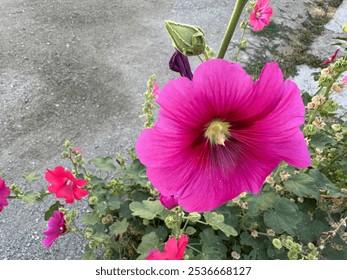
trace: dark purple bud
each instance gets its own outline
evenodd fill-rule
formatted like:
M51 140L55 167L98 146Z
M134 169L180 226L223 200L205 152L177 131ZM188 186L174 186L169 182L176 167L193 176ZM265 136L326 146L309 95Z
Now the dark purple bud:
M180 52L177 49L174 54L172 56L169 63L169 67L172 71L180 73L181 76L189 78L191 81L193 78L193 74L191 71L190 65L189 62L188 57L184 55Z

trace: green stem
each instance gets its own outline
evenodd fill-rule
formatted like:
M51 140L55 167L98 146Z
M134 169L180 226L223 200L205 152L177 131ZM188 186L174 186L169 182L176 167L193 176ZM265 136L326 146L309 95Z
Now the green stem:
M224 58L225 54L235 30L236 26L238 22L242 12L248 0L237 0L234 8L228 25L221 44L217 57L220 58Z
M241 50L241 46L245 35L246 33L246 28L247 30L246 26L244 29L243 27L243 30L239 43L237 51L235 55L234 61L237 62L238 60L239 54Z

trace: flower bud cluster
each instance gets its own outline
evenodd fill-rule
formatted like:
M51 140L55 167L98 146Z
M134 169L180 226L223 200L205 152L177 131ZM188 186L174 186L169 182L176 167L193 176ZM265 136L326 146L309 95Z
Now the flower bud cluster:
M307 109L311 110L315 110L319 107L325 103L326 99L324 96L320 95L315 95L314 97L313 95L311 102L310 101L307 105Z
M148 90L144 93L145 99L145 101L143 105L142 106L142 111L146 119L144 126L145 128L149 128L153 127L154 123L154 119L153 114L154 105L155 97L153 93L154 86L153 84L156 80L156 76L154 75L152 75L147 83Z

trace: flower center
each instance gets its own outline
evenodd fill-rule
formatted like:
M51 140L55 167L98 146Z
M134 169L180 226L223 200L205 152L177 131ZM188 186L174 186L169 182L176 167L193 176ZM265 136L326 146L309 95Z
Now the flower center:
M260 11L259 11L257 12L256 13L256 18L259 19L260 19L262 15Z
M208 126L204 134L204 136L208 138L210 140L211 144L216 144L225 146L224 142L225 144L226 139L230 137L231 135L229 131L230 125L228 122L224 122L219 120L214 120L208 124Z

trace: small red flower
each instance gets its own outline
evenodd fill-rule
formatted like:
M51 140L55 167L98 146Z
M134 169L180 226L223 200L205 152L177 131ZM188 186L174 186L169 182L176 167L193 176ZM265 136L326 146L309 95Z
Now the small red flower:
M321 63L321 65L325 65L329 64L333 61L334 61L339 51L339 49L337 49L334 54L331 55L328 59Z
M270 23L270 18L272 15L272 9L268 0L258 0L255 6L253 11L250 16L249 22L252 27L253 27L253 31L260 31L266 26Z
M86 184L86 180L82 179L76 179L74 175L69 171L65 170L62 166L58 166L53 170L47 170L45 176L46 180L51 184L48 187L48 192L55 193L57 198L65 198L66 203L73 203L75 199L79 200L90 193L86 190L82 189Z
M57 238L66 232L67 228L66 227L65 221L64 214L58 211L54 211L54 216L49 218L48 223L48 228L44 233L46 236L42 243L45 247L50 247Z
M7 199L10 194L10 188L7 187L3 178L0 178L0 212L2 211L3 207L8 205Z
M169 238L169 239L166 243L164 248L164 252L161 252L157 249L149 252L148 257L147 255L146 260L182 260L184 255L185 250L188 242L188 238L186 235L182 235L178 241L175 237Z

